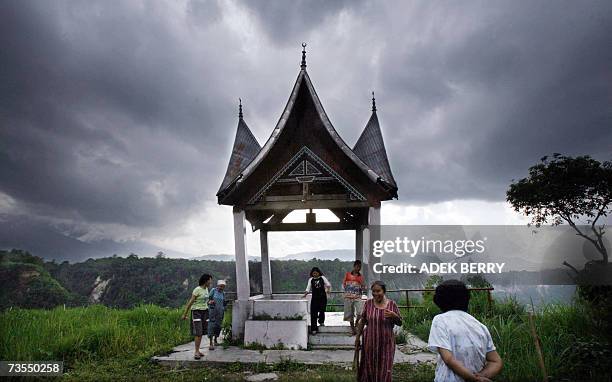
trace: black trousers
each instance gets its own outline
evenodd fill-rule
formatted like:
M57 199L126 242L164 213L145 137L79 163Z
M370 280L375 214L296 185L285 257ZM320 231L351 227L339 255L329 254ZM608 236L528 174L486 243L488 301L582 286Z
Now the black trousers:
M313 296L311 300L310 310L311 322L311 331L317 331L317 320L319 324L324 324L325 318L325 313L327 302L327 297L325 296L321 297L317 296Z

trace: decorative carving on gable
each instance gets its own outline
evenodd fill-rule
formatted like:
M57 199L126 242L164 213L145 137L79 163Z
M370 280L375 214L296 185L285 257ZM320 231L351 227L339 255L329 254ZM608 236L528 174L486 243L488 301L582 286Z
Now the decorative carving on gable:
M248 204L254 204L264 199L267 193L275 187L280 187L301 186L300 192L293 195L296 196L301 196L303 201L308 198L311 190L319 186L339 190L346 195L347 200L360 201L366 201L365 196L343 178L326 163L307 147L303 146L255 195L249 200Z

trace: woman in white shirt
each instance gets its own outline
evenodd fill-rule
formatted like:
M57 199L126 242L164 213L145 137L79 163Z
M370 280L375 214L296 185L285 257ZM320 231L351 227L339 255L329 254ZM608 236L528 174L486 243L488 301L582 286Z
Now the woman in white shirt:
M488 328L467 312L470 296L469 291L463 282L456 280L446 280L436 287L434 298L434 303L444 312L434 317L430 331L428 346L431 350L439 354L435 374L434 382L459 382L468 381L487 382L500 373L503 365L502 361L494 345Z
M318 332L317 320L319 325L323 326L325 319L325 313L327 302L327 297L331 290L331 284L318 267L313 267L310 273L310 277L307 284L303 297L307 297L308 293L312 293L310 307L311 325L310 330L313 335Z

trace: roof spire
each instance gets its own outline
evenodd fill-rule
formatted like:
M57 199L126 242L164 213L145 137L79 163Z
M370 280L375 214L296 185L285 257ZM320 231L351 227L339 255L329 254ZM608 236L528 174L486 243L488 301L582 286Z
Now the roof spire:
M301 68L304 69L306 68L306 53L305 49L307 45L304 41L301 45L303 46L302 55Z
M241 98L239 98L239 115L238 113L239 119L243 119L243 115L242 108Z
M377 109L376 106L374 92L373 90L372 93L372 112L376 112Z

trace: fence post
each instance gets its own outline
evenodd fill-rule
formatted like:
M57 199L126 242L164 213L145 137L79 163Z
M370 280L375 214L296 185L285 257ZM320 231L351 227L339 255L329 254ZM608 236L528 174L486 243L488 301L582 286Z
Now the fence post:
M405 292L407 303L407 310L409 310L411 306L410 304L409 295L409 291L407 290L405 290Z
M492 309L492 298L491 289L487 289L487 295L488 307L489 313Z

